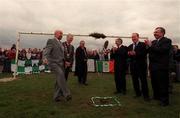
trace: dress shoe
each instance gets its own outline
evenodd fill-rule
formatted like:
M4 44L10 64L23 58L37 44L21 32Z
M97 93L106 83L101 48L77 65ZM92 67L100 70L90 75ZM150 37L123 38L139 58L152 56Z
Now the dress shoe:
M148 97L144 97L144 101L149 102L152 100Z
M62 100L60 98L56 98L55 101L56 102L60 102Z
M153 97L154 100L160 100L160 98L158 97Z
M122 94L125 95L126 95L126 91L123 91Z
M141 95L136 95L132 98L136 98L134 99L141 97Z
M169 105L169 103L160 102L162 103L158 104L163 107L165 107Z
M114 94L120 94L122 92L116 91L115 90Z
M66 98L66 101L68 101L72 100L72 96L71 95L67 95L69 96L66 96L65 100Z
M87 85L89 84L85 83L82 85L89 86Z

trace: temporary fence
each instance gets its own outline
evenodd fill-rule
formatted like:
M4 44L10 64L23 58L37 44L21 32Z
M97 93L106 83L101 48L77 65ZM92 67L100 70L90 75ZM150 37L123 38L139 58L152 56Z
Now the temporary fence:
M28 60L18 60L18 63L16 67L16 61L14 60L11 61L11 71L13 71L14 72L17 68L17 74L28 74L44 72L50 72L49 68L48 70L48 65L44 65L42 62L42 60L34 59L28 59L30 60L26 59ZM93 59L88 59L87 63L88 67L88 72L114 72L114 61L110 60L112 61L96 61ZM74 62L72 69L72 71L75 71L75 64Z

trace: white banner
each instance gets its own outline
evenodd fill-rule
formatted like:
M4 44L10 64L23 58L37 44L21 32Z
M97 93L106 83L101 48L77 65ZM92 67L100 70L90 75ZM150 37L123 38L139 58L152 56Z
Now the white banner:
M25 65L25 61L19 60L18 61L18 66L24 67Z
M95 72L95 68L94 59L88 59L87 65L88 67L88 72Z
M103 61L103 72L109 72L109 61Z

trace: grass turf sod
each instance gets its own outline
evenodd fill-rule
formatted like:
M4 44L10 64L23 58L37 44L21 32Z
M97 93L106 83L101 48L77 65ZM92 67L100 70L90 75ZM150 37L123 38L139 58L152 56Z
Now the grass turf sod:
M72 101L66 102L55 103L52 98L54 90L54 79L52 74L43 74L25 75L20 75L18 80L13 81L5 83L0 83L0 118L178 118L180 113L180 83L174 83L174 88L173 93L170 97L170 101L171 105L166 107L159 106L157 101L145 102L142 97L135 99L133 98L134 94L131 78L128 74L127 78L127 95L114 95L115 87L113 76L113 74L104 73L102 74L92 73L88 73L88 86L79 85L76 77L71 73L68 81L68 85L71 90L72 96ZM120 102L122 106L120 107L117 106L113 107L97 107L97 108L92 105L91 98L91 97L95 96L115 96ZM152 97L152 92L150 82L150 80L148 80L150 90L150 94ZM1 77L5 76L9 76L1 74Z

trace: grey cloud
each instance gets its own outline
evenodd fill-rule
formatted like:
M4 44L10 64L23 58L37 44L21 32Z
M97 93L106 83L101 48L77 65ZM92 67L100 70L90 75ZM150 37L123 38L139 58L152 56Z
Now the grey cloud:
M179 0L110 0L50 0L32 0L28 1L20 0L12 0L4 1L0 0L0 15L3 16L0 20L1 24L0 25L0 42L7 45L16 41L16 35L17 31L36 32L52 32L56 29L62 29L64 33L83 34L88 34L94 32L98 32L103 33L106 35L112 35L129 36L133 32L138 32L142 36L147 36L151 39L153 39L153 35L152 35L154 28L158 26L164 26L167 30L167 36L173 39L173 43L179 43L180 35L180 22L179 24L180 16L180 4ZM104 40L99 40L95 41L94 39L85 37L75 37L74 45L78 46L80 39L85 39L86 43L89 48L98 48L102 45ZM44 46L44 40L33 40L33 36L31 39L31 43L27 42L30 40L24 40L22 45L27 46L37 46L42 47L42 41ZM128 39L123 39L125 45L129 45L132 41ZM111 45L115 44L114 43L114 39L108 39ZM36 39L44 39L49 37L40 37Z

